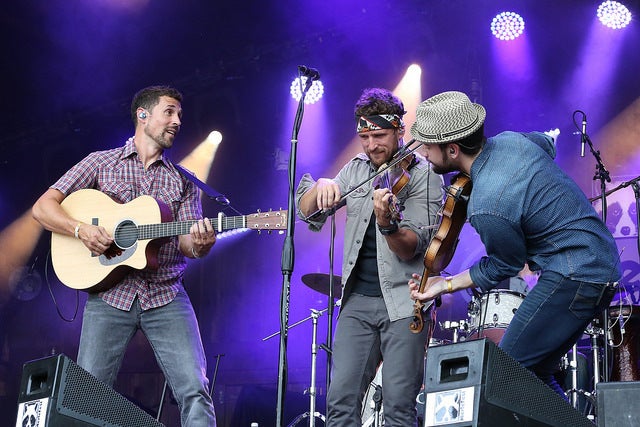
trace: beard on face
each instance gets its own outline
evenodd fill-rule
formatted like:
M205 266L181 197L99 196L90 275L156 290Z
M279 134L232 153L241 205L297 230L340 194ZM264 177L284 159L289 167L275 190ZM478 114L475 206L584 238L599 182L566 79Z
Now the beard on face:
M441 175L456 171L453 167L447 164L441 165L436 165L432 163L432 170L436 173Z
M173 142L175 135L166 132L165 128L156 135L153 135L149 129L146 126L144 129L145 134L154 141L161 147L164 149L168 149L172 147Z
M441 164L430 163L432 164L432 169L435 173L440 174L445 174L459 170L451 163L449 158L446 153L445 146L440 146L442 154Z

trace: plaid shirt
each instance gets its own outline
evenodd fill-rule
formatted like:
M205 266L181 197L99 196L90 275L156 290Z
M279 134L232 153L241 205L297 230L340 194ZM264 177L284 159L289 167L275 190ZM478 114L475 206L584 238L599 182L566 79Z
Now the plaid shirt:
M120 203L126 203L142 195L149 195L169 206L173 217L170 221L182 221L202 218L202 210L198 191L194 184L185 178L164 155L146 169L139 158L132 137L123 146L115 149L91 153L68 171L51 187L67 195L80 189L91 188L101 191ZM160 246L158 254L159 269L132 270L115 286L100 294L103 300L110 305L119 309L129 311L136 297L139 298L141 308L145 310L165 305L172 301L183 285L183 276L187 261L178 248L178 239L175 235Z

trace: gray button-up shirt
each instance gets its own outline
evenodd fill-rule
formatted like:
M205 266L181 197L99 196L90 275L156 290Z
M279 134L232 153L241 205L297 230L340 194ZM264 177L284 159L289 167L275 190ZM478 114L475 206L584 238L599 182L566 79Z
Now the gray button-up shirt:
M424 269L423 262L424 254L439 222L438 213L441 207L443 198L443 181L441 176L434 173L424 158L417 155L418 162L410 171L410 180L396 196L404 207L402 220L398 226L408 228L417 234L418 240L414 256L410 261L404 261L389 249L384 236L377 230L376 237L378 270L383 298L391 321L411 317L413 313L413 302L410 297L407 283L413 273L422 273ZM345 287L353 271L373 210L373 188L370 182L351 192L346 198L347 217L346 222L342 268L343 305L352 290ZM343 195L371 177L376 172L366 155L361 153L346 164L334 179ZM307 222L311 230L320 231L328 216L321 214L309 220L297 209L297 216ZM309 174L305 174L298 185L296 199L298 206L301 196L314 185L315 181Z

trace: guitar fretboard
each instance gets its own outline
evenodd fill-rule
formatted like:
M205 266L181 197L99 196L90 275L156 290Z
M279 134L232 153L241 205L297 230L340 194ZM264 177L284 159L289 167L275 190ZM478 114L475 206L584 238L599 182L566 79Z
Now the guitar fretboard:
M198 221L194 220L169 222L165 223L141 225L138 226L138 240L152 239L189 234L191 226ZM222 217L220 226L218 219L211 219L211 222L216 232L233 229L242 228L246 228L247 225L246 216L236 216L232 217Z

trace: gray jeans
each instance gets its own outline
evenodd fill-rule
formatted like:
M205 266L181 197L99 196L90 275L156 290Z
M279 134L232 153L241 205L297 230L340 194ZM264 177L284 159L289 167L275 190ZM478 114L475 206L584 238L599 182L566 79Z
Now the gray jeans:
M78 358L78 364L97 378L109 385L113 384L119 370L128 343L139 328L149 340L159 364L171 388L180 408L182 425L192 427L215 427L216 423L212 402L208 392L208 381L206 377L206 360L195 314L186 292L182 289L171 303L158 308L142 311L136 299L130 312L123 311L110 306L95 294L89 296L85 307Z
M422 385L425 350L427 346L429 321L421 333L415 335L409 328L411 318L390 322L383 298L351 294L341 309L333 345L333 367L327 402L328 406L327 427L361 426L362 403L366 390L373 379L380 362L384 361L382 372L382 390L385 427L407 427L416 425L416 397Z

